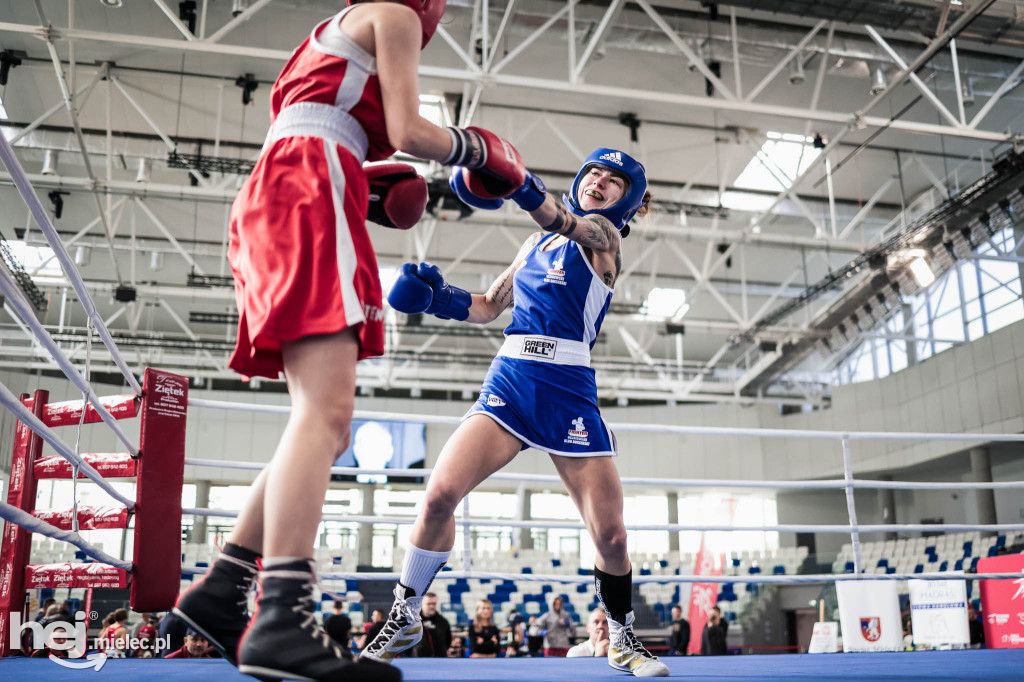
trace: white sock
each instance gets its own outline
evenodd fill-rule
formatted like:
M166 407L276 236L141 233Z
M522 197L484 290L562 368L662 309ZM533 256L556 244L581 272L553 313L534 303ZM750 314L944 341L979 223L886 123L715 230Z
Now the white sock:
M413 591L414 595L408 596L422 596L426 592L436 575L447 562L450 556L450 551L444 552L437 552L420 549L410 544L406 552L400 579L400 583L408 589Z

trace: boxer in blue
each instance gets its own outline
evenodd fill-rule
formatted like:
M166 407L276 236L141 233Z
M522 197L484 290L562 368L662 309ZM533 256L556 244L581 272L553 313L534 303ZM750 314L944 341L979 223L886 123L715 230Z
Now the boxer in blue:
M539 178L527 172L525 184L509 197L543 228L528 239L510 266L484 295L474 295L446 283L438 267L427 263L403 265L388 300L396 310L486 324L512 304L512 322L505 330L506 338L485 379L479 397L441 453L428 482L425 499L414 526L390 616L383 630L365 649L361 656L387 662L420 639L419 601L449 556L455 537L454 510L466 494L528 446L549 453L596 546L595 584L610 623L609 665L640 677L668 676L668 668L646 650L633 633L632 585L620 479L611 457L617 454L615 437L601 417L590 354L611 301L614 283L622 268L620 245L634 216L647 214L650 197L643 165L621 151L603 148L589 155L576 177L570 195L563 195L561 204L548 194ZM450 183L459 198L475 208L496 209L503 204L485 173L454 167Z

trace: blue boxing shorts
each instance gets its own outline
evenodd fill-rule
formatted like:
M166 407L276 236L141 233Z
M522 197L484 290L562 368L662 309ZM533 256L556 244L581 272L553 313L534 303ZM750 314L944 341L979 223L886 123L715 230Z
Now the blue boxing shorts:
M587 366L551 364L499 356L493 360L482 386L479 398L462 419L475 414L485 414L523 442L523 449L530 447L555 455L574 457L614 456L618 454L615 436L600 415L594 370Z

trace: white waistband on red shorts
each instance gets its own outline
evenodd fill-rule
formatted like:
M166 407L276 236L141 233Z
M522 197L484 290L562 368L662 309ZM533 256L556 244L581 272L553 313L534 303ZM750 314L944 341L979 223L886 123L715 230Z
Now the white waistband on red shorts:
M358 160L361 165L365 161L368 149L368 138L360 123L349 113L332 105L309 102L300 102L285 107L277 116L269 131L263 149L264 153L272 142L288 137L299 136L318 137L333 141L347 148Z
M590 366L590 353L588 345L584 342L539 335L508 335L498 353L499 356L521 359L526 359L555 364L567 365Z

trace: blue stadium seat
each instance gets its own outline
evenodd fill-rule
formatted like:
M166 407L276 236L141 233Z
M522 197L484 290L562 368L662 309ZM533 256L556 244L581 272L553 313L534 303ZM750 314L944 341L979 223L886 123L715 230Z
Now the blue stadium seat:
M772 573L775 575L785 575L785 566L781 565L774 565Z
M913 573L917 574L925 572L924 571L924 565L922 564L916 564L914 568Z
M973 550L973 541L968 540L963 543L963 547L964 557L971 557Z
M639 574L643 576L646 575L651 575L651 572L649 568L644 568L642 567Z
M533 571L532 567L527 566L523 566L525 567L522 567L521 572L523 574L531 574L534 572Z
M876 564L876 568L879 568L888 567L889 563L887 558L880 558Z
M855 565L853 561L848 561L845 565L844 572L847 573L854 573L855 567Z
M948 561L942 561L940 565L939 570L941 572L946 571L948 567Z
M560 567L562 564L561 560L556 558L552 558L551 562L553 567Z

